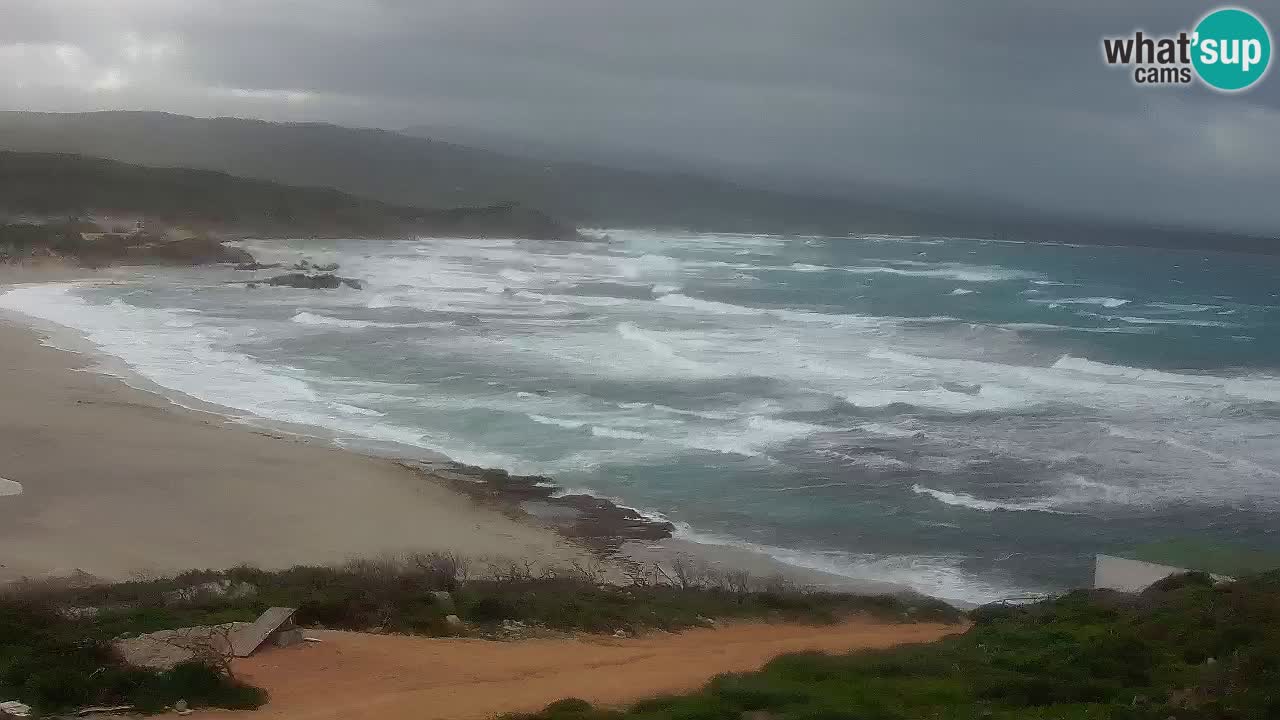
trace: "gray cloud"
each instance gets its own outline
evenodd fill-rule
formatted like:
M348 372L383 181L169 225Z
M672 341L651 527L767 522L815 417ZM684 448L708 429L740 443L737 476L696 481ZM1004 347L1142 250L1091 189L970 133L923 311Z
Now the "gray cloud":
M1133 31L1172 32L1190 27L1207 8L1202 2L1006 2L799 0L645 0L310 0L0 0L6 22L0 26L0 106L11 109L69 110L123 108L313 120L396 128L418 124L467 127L542 142L661 155L695 167L802 190L881 183L979 197L1060 212L1280 232L1280 206L1271 200L1280 184L1280 80L1270 77L1247 95L1224 96L1198 88L1140 88L1101 62L1100 37Z

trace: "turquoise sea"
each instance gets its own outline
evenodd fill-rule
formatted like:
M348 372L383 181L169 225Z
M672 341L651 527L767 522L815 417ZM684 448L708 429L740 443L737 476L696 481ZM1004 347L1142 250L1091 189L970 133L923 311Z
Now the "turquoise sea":
M322 426L349 446L384 452L436 451L468 463L550 475L567 488L586 490L671 520L689 540L751 547L789 563L856 577L896 581L945 598L973 602L1088 583L1093 554L1176 536L1280 549L1280 258L1238 254L890 236L790 237L613 230L599 243L437 239L370 241L255 241L246 244L262 261L340 263L340 274L365 280L365 290L312 291L229 284L252 275L227 269L143 270L126 283L28 286L0 294L0 306L70 327L159 386L223 406L249 419Z

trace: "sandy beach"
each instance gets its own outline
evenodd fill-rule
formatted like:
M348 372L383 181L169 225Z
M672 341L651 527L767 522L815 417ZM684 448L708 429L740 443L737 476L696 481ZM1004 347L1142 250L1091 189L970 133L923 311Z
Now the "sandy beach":
M517 497L495 502L459 492L456 472L409 470L391 452L385 459L338 448L317 428L289 428L293 433L241 424L192 398L170 395L100 354L70 330L42 325L23 315L0 313L0 566L0 583L26 577L60 576L79 571L110 580L247 564L270 569L302 564L336 564L352 558L412 552L452 551L485 565L486 561L532 560L544 566L601 560L601 538L583 538L532 512ZM853 579L782 563L762 553L677 539L626 541L608 544L622 561L668 567L677 556L713 572L746 571L759 578L780 577L805 586L865 593L897 593L907 589L891 583ZM19 284L68 281L129 282L130 268L87 270L47 262L36 267L0 265L0 292Z
M537 558L540 562L563 563L585 558L586 552L548 530L488 510L391 462L327 447L326 442L257 431L213 414L183 409L159 395L134 389L117 379L87 370L94 358L43 346L40 334L11 317L0 317L0 477L6 480L0 496L0 581L81 571L109 579L249 563L266 568L339 562L352 557L416 551L453 550L471 557ZM27 272L8 269L0 277L0 289L8 282L66 279L70 271Z

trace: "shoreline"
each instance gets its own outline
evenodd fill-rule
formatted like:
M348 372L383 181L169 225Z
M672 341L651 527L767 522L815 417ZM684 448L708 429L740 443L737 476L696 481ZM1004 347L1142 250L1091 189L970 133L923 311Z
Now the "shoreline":
M491 522L507 522L540 536L560 552L507 553L508 558L571 563L590 559L624 567L665 566L684 561L704 571L723 573L745 571L759 577L779 577L796 584L822 589L877 594L916 593L906 586L881 581L856 579L787 564L763 553L726 545L710 545L670 536L670 524L613 501L588 494L564 495L551 478L524 478L501 471L462 465L440 454L417 448L374 447L380 443L345 443L327 428L294 426L254 416L238 409L210 404L156 384L105 353L71 329L16 313L0 313L0 367L6 367L17 343L15 334L27 333L26 341L41 353L61 357L62 370L81 379L92 378L97 391L132 396L124 405L143 406L190 420L194 418L214 432L223 431L340 455L379 477L393 464L397 473L412 475L418 482L467 503L471 511L484 517L472 530L490 529ZM421 546L394 532L379 544L373 531L338 558L334 547L309 553L304 539L293 551L299 557L324 557L328 563L363 554L447 549L469 556L494 556L492 543L476 537L444 548L434 541ZM18 285L128 278L129 268L92 272L66 267L48 269L0 267L0 291ZM18 577L0 549L0 582ZM244 557L227 563L272 564L271 553L258 553L263 559ZM16 480L6 467L4 438L0 438L0 477ZM34 574L63 574L79 568L62 564ZM0 501L0 526L12 512L6 498ZM423 521L431 520L431 508L421 508ZM0 530L0 548L6 548L6 532ZM180 572L196 565L168 568ZM219 536L213 527L209 541ZM487 481L501 478L495 486Z
M591 552L548 530L478 505L439 484L425 482L393 461L338 449L321 440L266 432L206 410L182 408L160 394L132 387L94 367L94 356L55 348L42 341L43 331L4 315L0 318L0 444L0 477L21 485L21 492L0 497L0 582L83 573L108 581L249 563L271 569L303 564L337 564L353 558L416 552L449 551L482 561L533 558L544 563L586 562ZM17 278L8 270L5 286Z

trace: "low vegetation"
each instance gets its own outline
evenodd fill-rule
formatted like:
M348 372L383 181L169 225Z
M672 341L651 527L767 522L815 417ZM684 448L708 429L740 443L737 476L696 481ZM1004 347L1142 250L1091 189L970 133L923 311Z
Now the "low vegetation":
M776 580L761 580L744 573L683 572L671 579L651 569L632 572L622 585L604 583L601 567L541 568L519 562L486 567L481 577L473 577L470 562L447 553L350 562L340 568L304 566L276 572L243 567L225 571L195 571L172 578L140 580L117 584L33 584L17 589L22 598L56 607L95 608L91 632L100 638L186 626L251 620L269 606L297 607L299 625L433 635L454 635L460 631L446 620L452 614L480 632L509 620L553 630L596 632L674 630L708 624L709 619L766 619L827 623L861 613L889 620L959 620L960 613L944 603L921 596L863 596L800 590ZM252 588L252 594L199 589L212 586ZM186 589L186 597L175 600L175 593Z
M212 665L198 662L181 663L167 672L127 666L113 655L108 639L89 622L75 620L46 607L17 599L0 599L0 699L19 699L45 714L91 706L131 705L142 712L157 712L181 699L191 704L232 708L256 708L265 702L265 692L241 683Z
M530 633L554 631L634 634L651 630L676 630L734 619L770 619L824 624L863 613L890 621L957 620L961 615L947 604L921 597L872 597L801 591L776 581L761 581L744 574L723 574L679 564L674 577L653 568L633 570L623 586L606 584L600 567L538 568L521 563L486 567L481 578L472 578L470 563L450 554L354 562L341 567L303 567L271 572L246 567L223 571L189 572L173 578L143 579L117 584L98 584L87 578L18 584L0 599L0 696L17 698L46 713L88 705L130 704L144 710L158 710L180 698L194 705L253 708L265 700L261 692L238 683L224 666L211 662L181 665L166 673L126 667L109 652L114 639L162 630L252 620L269 606L297 607L296 620L303 626L408 634L510 637L512 624Z
M242 685L216 664L187 664L162 672L125 667L108 650L115 637L163 629L249 620L273 604L297 607L300 624L367 631L498 636L513 623L529 629L616 633L682 629L729 618L827 622L862 613L893 621L958 620L961 614L941 603L914 597L866 597L802 591L736 574L714 573L678 565L669 572L637 567L624 585L606 585L596 568L540 570L524 565L489 567L475 579L467 562L450 555L422 555L402 559L354 562L339 568L302 567L276 572L245 568L105 585L90 582L34 583L15 587L0 602L0 695L19 698L46 713L87 705L124 703L155 711L181 697L194 705L253 708L264 700L262 692ZM937 643L838 656L803 654L778 658L759 672L720 676L696 694L650 699L627 709L602 709L572 698L514 720L895 720L946 718L1166 720L1252 720L1280 716L1280 571L1224 585L1197 573L1167 579L1139 595L1083 590L1032 606L988 606L968 614L974 625L966 633Z
M1163 720L1172 719L1257 720L1280 717L1280 572L1219 586L1203 573L1171 578L1136 596L1100 591L1078 591L1051 601L1025 607L989 607L971 613L976 625L963 635L933 644L837 656L805 654L777 658L760 672L720 676L696 694L643 701L626 710L597 709L580 700L564 700L539 713L510 720L738 720L745 717L780 720L881 720L990 718L994 720Z

